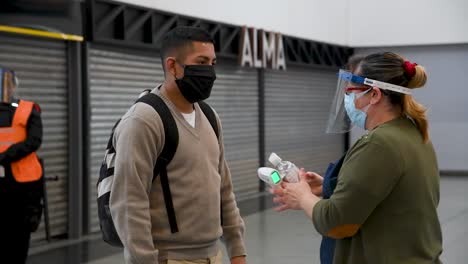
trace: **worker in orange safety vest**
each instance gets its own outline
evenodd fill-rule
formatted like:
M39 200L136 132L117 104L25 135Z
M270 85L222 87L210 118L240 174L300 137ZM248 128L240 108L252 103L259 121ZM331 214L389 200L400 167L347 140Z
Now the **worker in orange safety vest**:
M14 96L19 81L12 70L0 67L0 215L0 255L2 259L9 260L13 263L26 263L31 232L37 230L42 212L43 191L42 182L43 170L42 165L36 153L42 142L42 129L41 110L38 104L24 100L18 100Z

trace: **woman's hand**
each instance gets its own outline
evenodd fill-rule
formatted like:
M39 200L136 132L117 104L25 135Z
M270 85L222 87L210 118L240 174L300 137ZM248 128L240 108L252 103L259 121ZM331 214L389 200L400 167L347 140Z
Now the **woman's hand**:
M323 177L318 174L314 172L305 172L302 168L300 171L300 177L302 174L305 178L310 187L313 194L317 196L322 196L323 188Z
M293 209L298 210L302 209L307 210L305 207L309 204L310 201L318 199L313 193L310 184L306 181L309 177L302 168L300 175L300 181L297 183L292 183L282 182L280 186L271 189L270 192L276 196L273 198L273 202L282 204L274 209L279 212L289 209ZM314 188L318 188L318 183L321 177L320 178L316 177L316 174L313 174L314 180Z

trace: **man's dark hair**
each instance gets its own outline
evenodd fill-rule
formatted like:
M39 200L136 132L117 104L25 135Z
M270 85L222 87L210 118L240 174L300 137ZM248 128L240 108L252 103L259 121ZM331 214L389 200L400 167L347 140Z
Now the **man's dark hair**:
M181 60L185 59L188 50L191 46L194 41L214 43L214 40L206 30L198 27L180 26L173 29L166 34L163 38L160 51L162 63L164 68L165 63L165 59L171 55L176 57Z

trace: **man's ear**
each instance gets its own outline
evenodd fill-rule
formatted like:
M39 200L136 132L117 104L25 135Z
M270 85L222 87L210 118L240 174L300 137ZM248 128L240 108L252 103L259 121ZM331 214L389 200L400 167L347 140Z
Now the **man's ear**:
M165 60L165 66L166 72L172 76L176 76L176 65L175 58L173 57L167 57Z

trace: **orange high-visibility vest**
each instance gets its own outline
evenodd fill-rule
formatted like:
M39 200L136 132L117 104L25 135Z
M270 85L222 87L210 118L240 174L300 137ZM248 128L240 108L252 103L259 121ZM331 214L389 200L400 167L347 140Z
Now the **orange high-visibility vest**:
M10 127L0 127L0 152L4 152L12 145L26 140L27 136L27 123L32 112L34 103L28 101L20 100L18 106L14 115L12 123ZM29 182L39 180L42 175L42 167L37 156L36 152L33 152L19 160L11 163L11 170L14 177L17 182Z

